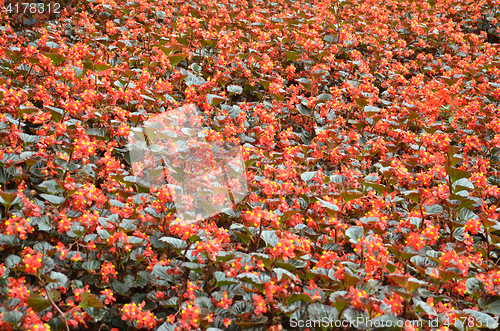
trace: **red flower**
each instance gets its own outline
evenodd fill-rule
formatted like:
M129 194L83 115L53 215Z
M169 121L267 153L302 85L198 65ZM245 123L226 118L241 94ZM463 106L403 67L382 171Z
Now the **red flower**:
M33 274L37 273L40 269L42 265L42 254L39 252L34 255L30 254L28 254L24 257L23 262L25 268L25 272Z
M395 314L397 315L401 313L403 309L403 305L402 304L404 300L403 297L399 296L398 294L394 293L391 298L385 298L384 301L387 305L391 306L391 311Z
M230 298L228 298L226 290L225 292L224 290L221 301L218 301L216 304L217 306L222 308L227 310L232 303L232 299Z
M112 305L115 300L116 302L116 299L112 291L108 289L106 289L100 292L100 293L106 296L105 300L105 304L110 304Z
M103 263L101 268L101 272L103 279L103 281L108 282L109 282L109 277L116 278L118 273L115 269L115 268L112 262L107 262Z
M273 252L275 256L280 256L282 257L284 261L286 261L290 258L294 258L296 256L295 255L294 251L295 247L292 240L281 238L276 247L273 248Z
M227 318L225 318L223 322L223 323L226 328L230 327L228 326L231 325L232 322L231 319Z
M260 295L256 294L253 295L254 305L256 308L254 311L255 314L258 315L262 314L267 312L267 308L265 300Z
M144 300L139 306L135 303L129 304L125 304L122 310L122 320L127 320L131 322L136 321L137 323L137 330L145 326L149 330L153 328L157 325L156 316L149 311L142 311L145 304Z
M467 221L464 228L464 232L468 232L471 234L478 234L482 226L481 221L480 219L471 219Z

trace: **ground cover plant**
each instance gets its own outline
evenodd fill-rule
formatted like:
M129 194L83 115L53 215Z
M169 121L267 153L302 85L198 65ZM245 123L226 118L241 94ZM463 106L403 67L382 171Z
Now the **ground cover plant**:
M378 0L306 1L61 0L34 6L5 1L1 9L0 50L0 330L210 330L375 329L398 330L456 330L497 329L500 312L500 209L500 112L499 3L493 0L385 1ZM241 147L249 193L229 209L191 223L179 218L168 185L159 188L142 184L134 175L127 145L130 133L151 118L189 105L197 107L211 143L229 142Z

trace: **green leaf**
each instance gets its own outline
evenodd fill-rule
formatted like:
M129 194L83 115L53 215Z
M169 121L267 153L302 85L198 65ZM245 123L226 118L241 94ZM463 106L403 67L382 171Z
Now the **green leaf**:
M280 268L273 268L273 270L276 274L277 275L277 279L279 282L282 278L287 279L292 279L292 281L295 277L294 274L293 274L287 270Z
M498 330L499 325L498 320L498 319L484 313L470 309L464 309L464 312L470 314L468 315L474 317L475 321L474 326L478 329L483 328L494 329Z
M243 92L243 88L240 86L234 85L230 85L227 87L228 91L229 92L233 94L241 94Z
M195 73L200 74L201 70L202 72L202 67L198 64L197 63L193 63L191 66L192 69Z
M214 274L213 274L216 281L216 282L215 286L217 287L231 285L239 283L233 278L228 278L226 277L224 272L219 271L215 271Z
M119 282L117 279L112 279L112 289L118 293L122 295L127 296L129 295L130 286L127 285L127 284Z
M11 235L11 236L4 234L0 234L0 245L19 246L21 243L20 238L16 235Z
M2 320L6 322L11 324L16 325L20 322L23 315L22 313L16 310L12 310L14 311L10 311L3 313Z
M485 306L485 311L489 313L492 313L496 315L500 315L500 296L492 296L488 298L488 299Z
M468 293L472 294L481 292L484 290L485 286L484 282L481 281L474 277L470 277L472 278L468 278L466 282L466 289Z
M164 54L168 56L171 53L172 49L161 45L157 46L161 49Z
M56 282L62 287L67 287L69 281L67 276L61 273L52 271L48 278L48 281L52 282Z
M421 194L419 191L413 190L409 190L407 191L402 191L401 193L407 198L408 198L414 202L417 203L419 202Z
M1 192L0 191L0 195L3 200L3 203L1 204L8 205L9 205L16 199L17 195L13 193Z
M315 177L315 176L317 172L315 171L311 171L309 172L305 172L301 174L301 177L304 182L306 182L310 180Z
M279 241L279 239L275 233L275 231L273 230L265 230L267 231L262 231L261 236L262 239L269 245L275 248Z
M308 306L309 319L313 320L320 321L325 319L329 321L336 321L338 318L338 313L336 309L336 308L319 303L315 303Z
M58 302L61 296L59 292L56 290L50 290L48 293L48 294L52 300L52 301L57 302Z
M99 229L101 230L97 230L97 232L99 235L101 239L105 240L110 238L110 235L108 231L104 229Z
M338 311L342 311L349 305L349 301L344 300L343 298L339 297L341 293L337 292L336 293L332 293L329 298L332 303L337 310ZM346 292L341 291L341 292L346 293Z
M307 90L310 90L311 86L311 83L309 79L305 78L301 78L297 80L300 84L304 86Z
M107 310L103 309L98 309L90 307L83 308L83 310L95 321L93 322L98 322L102 320Z
M187 247L187 243L184 241L180 239L172 237L163 237L159 239L161 241L167 243L173 247L177 249L184 249Z
M344 191L340 193L340 195L344 200L344 201L348 202L352 200L356 199L364 195L360 192L355 190L347 190L349 191Z
M292 294L288 299L287 304L289 305L297 301L303 301L309 303L313 302L312 301L311 297L309 295L305 294Z
M87 292L83 292L81 295L81 301L78 307L83 308L91 307L100 309L104 308L104 305L93 295Z
M183 262L181 266L190 270L194 271L199 274L202 274L203 272L203 264L190 262Z
M131 287L143 287L147 285L149 280L141 276L137 276L137 280L133 275L126 275L124 278L124 283Z
M331 101L333 100L333 96L330 94L321 94L317 96L317 99L321 101Z
M222 213L226 215L231 217L236 218L240 217L240 213L239 211L235 211L229 208L226 208L222 210Z
M333 211L337 211L339 210L338 206L335 205L329 202L323 200L319 198L316 198L321 204L322 205L326 208Z
M161 279L166 280L170 279L170 277L167 272L169 269L168 267L160 265L155 265L152 270L153 275L154 275L160 278Z
M347 235L350 239L350 242L356 244L358 244L359 240L364 237L364 232L363 227L357 226L352 226L346 230L346 237Z
M445 167L448 174L453 182L454 182L462 178L468 178L472 175L469 172L461 170L456 168L450 167L446 166L448 167Z
M87 135L92 136L105 137L107 132L108 131L104 128L88 128L90 129L86 129L85 132Z
M294 60L300 57L300 53L286 51L287 58L287 62L288 61Z
M65 198L53 195L44 194L40 194L41 198L42 197L49 202L53 204L57 204L57 205L62 203L66 200Z
M215 106L219 104L224 101L228 100L227 98L212 94L207 94L207 101L208 101L210 105Z
M430 315L434 315L436 314L431 306L429 305L425 302L418 299L416 301L415 310L419 312L424 312Z
M416 279L412 279L408 280L408 286L407 288L409 293L411 293L424 286L428 284L427 282Z
M306 106L302 105L303 104L298 104L296 107L300 114L304 115L305 116L310 116L312 113L311 109Z
M57 53L49 53L48 52L47 57L49 57L56 66L60 64L64 61L65 61L65 57Z
M474 188L474 186L470 180L466 178L461 178L454 182L453 182L452 186L453 192L458 192L464 190L473 190Z
M175 331L177 326L169 322L166 322L160 326L157 331Z
M38 185L39 188L42 188L49 193L53 194L58 193L62 193L62 191L55 180L52 179L50 180L45 181Z
M446 282L451 279L459 279L461 278L461 274L457 273L451 271L439 270L439 275L440 279L444 282Z
M355 102L357 103L360 108L364 108L368 103L367 99L363 97L364 98L355 98Z
M259 80L263 87L267 89L270 84L270 82L266 80L262 79Z
M82 268L88 271L95 270L99 269L100 267L100 263L98 261L94 260L90 260L84 263L83 262Z
M364 107L364 109L365 113L369 116L371 116L375 114L380 112L380 108L368 105Z
M426 209L427 214L432 215L441 214L444 210L442 206L437 204L435 204L430 206L428 205L424 205L425 211Z
M22 105L17 109L17 113L20 115L25 114L30 114L38 111L41 109L34 107L30 107Z
M251 237L248 235L244 233L235 231L234 232L239 239L245 243L246 243L251 240Z
M361 279L347 271L348 272L344 272L344 276L345 288L347 289L352 286L355 286L361 282Z
M392 274L387 276L389 278L401 287L406 288L406 286L410 277L411 276L406 276L398 274Z
M258 286L263 283L262 282L257 275L247 272L245 273L240 274L236 277L246 282L255 286Z
M195 305L201 308L209 309L211 310L213 306L210 299L206 297L198 297L194 299L194 301Z
M214 214L218 212L218 210L211 204L203 200L199 200L198 202L203 208L207 214Z
M32 308L33 310L38 312L43 310L49 307L51 304L48 300L44 299L40 294L31 294L28 298L28 306Z
M287 262L292 265L295 269L299 269L304 267L307 266L307 262L303 260L292 259Z
M4 307L9 308L13 308L18 306L20 302L20 299L18 298L12 298L5 300L3 303Z
M96 64L94 65L95 69L99 72L102 72L110 68L110 66L103 64Z
M6 169L5 167L0 167L0 184L4 184L11 180L12 176Z
M56 122L60 122L64 113L64 112L62 109L54 107L49 106L45 106L46 109L49 109L50 112L53 120Z
M22 259L19 256L11 254L5 260L5 265L9 268L14 268L20 263Z
M35 135L30 135L25 133L21 133L20 136L24 143L29 144L35 143L39 141L39 137Z
M172 55L168 56L169 61L172 67L174 67L180 62L186 58L188 56L185 54L174 54L176 55Z
M52 49L57 49L61 47L60 45L54 42L50 41L46 43L46 46Z

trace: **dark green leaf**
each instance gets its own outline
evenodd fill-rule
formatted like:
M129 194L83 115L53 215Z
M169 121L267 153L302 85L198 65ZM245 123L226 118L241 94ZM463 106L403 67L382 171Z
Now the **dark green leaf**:
M49 53L45 55L50 58L56 66L60 64L64 61L65 61L65 57L57 53Z
M364 231L362 227L358 226L350 226L346 231L346 236L350 238L350 242L356 244L358 244L359 240L364 236Z
M188 56L185 54L174 54L176 55L172 55L168 56L171 66L174 67L180 62L186 58Z
M482 328L486 328L494 330L498 330L499 325L498 320L498 318L494 318L491 316L482 312L477 311L470 309L465 309L464 312L470 314L468 315L474 317L475 321L474 326L479 329Z
M91 307L100 309L104 308L104 305L94 296L87 292L83 292L81 295L81 301L78 307L84 308Z
M288 299L287 304L289 305L297 301L303 301L309 303L313 302L312 301L311 297L309 295L305 294L292 294Z
M296 106L300 114L304 115L305 116L310 116L312 113L311 109L306 106L302 105L303 104L299 104Z
M240 86L234 85L230 85L227 87L228 91L229 92L233 94L241 94L243 92L243 88Z
M287 61L294 60L300 57L300 53L286 51L287 59Z
M88 271L95 270L99 269L100 267L100 263L98 261L94 260L90 260L84 263L83 262L82 268Z
M19 246L21 243L20 238L16 235L12 235L0 234L0 245Z
M28 306L32 308L35 311L41 311L45 309L51 305L50 301L43 298L40 294L34 294L36 293L32 294L28 297Z

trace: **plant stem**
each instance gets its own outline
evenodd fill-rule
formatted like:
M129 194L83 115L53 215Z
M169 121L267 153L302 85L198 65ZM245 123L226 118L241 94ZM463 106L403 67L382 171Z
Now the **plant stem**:
M74 145L69 156L68 167L65 171L63 179L63 183L66 179L68 174L69 169L69 165L72 159L72 158L74 151ZM66 195L66 190L65 193Z
M68 331L70 331L69 325L67 320L66 316L55 303L52 299L49 292L46 287L45 285L44 288L46 292L47 296L49 299L54 308L60 313L65 323L66 329ZM40 277L38 275L38 279L41 281Z

